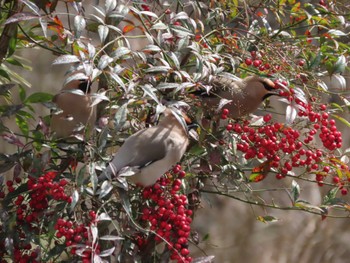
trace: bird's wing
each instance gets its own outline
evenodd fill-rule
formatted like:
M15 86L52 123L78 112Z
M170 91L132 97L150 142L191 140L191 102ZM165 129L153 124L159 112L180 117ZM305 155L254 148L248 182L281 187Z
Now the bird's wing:
M165 157L167 152L166 143L166 135L162 132L154 132L153 127L148 129L142 130L129 137L124 143L114 157L112 161L114 167L117 172L122 168L126 166L132 166L143 167L151 163L161 159Z

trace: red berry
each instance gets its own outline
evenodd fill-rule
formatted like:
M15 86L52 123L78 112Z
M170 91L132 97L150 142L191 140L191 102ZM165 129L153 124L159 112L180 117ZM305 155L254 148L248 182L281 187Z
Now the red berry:
M305 60L299 60L298 65L301 67L303 67L305 63Z
M229 110L225 108L222 110L222 114L224 115L228 115L229 114Z
M248 66L250 66L252 63L252 59L250 58L246 58L245 60L245 64Z
M344 189L341 189L341 194L343 195L347 195L348 191L346 188L342 188Z
M254 60L253 63L254 68L255 67L259 67L262 63L262 61L260 60Z

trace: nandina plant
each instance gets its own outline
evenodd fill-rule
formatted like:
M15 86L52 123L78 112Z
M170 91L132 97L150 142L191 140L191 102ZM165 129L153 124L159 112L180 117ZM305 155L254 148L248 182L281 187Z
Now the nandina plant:
M346 118L349 103L345 78L349 48L346 30L348 16L343 11L348 7L340 1L313 1L307 4L300 1L124 1L111 0L99 1L92 7L85 1L5 1L0 12L0 96L4 102L0 108L0 126L3 142L14 146L14 150L0 155L0 171L8 175L1 180L0 262L210 262L212 257L193 258L190 247L200 241L192 226L193 219L201 205L203 193L228 197L250 205L264 207L265 214L256 216L261 222L274 222L273 209L294 210L320 215L323 220L329 217L348 218L347 198L350 174L346 130L350 125ZM199 126L184 158L152 186L144 188L128 183L129 170L110 181L99 182L98 178L123 140L148 125L155 125L154 117L166 103L186 108L188 114ZM28 92L29 82L18 73L19 68L29 69L20 51L34 48L51 52L56 58L48 63L58 67L70 65L66 83L81 79L90 81L96 89L90 94L98 108L98 118L94 131L85 134L83 126L73 139L56 139L50 130L50 110L55 114L59 109L51 102L54 94L51 90ZM236 119L230 119L225 99L215 109L206 109L201 96L211 91L210 76L219 76L231 79L243 78L255 74L273 80L280 96L263 101L259 112ZM303 193L315 185L326 189L321 203L312 203L302 198ZM7 127L6 118L15 119L16 128ZM277 192L279 199L266 197L271 190ZM36 109L39 104L46 108L42 112ZM13 91L17 91L20 97L15 101ZM282 201L287 194L289 205ZM214 114L207 117L208 110Z

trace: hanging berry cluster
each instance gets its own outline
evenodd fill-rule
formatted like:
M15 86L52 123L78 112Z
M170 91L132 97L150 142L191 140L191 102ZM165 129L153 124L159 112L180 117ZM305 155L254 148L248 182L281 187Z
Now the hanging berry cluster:
M57 201L62 201L66 203L72 203L72 197L67 195L64 190L67 183L68 182L64 179L57 180L57 172L53 171L48 171L44 175L37 177L29 176L27 182L21 185L22 179L17 178L13 181L7 181L6 183L8 192L13 193L16 191L21 192L13 200L13 206L16 211L16 215L13 242L13 255L14 262L39 262L40 255L37 251L38 247L32 247L29 234L37 234L45 232L41 225L44 217L48 221L53 215L53 213L49 211L50 202ZM5 249L0 249L0 258L5 257ZM0 240L0 248L3 248L5 240ZM0 198L4 198L5 196L4 192L1 191ZM24 191L23 186L27 187L28 191ZM20 186L23 190L21 191Z
M144 188L142 192L142 197L144 205L142 206L140 220L141 224L149 227L156 234L154 240L155 238L156 243L167 242L167 247L171 252L170 260L175 260L180 263L192 262L192 258L189 256L188 241L191 229L190 225L192 221L191 217L192 213L192 210L188 209L188 201L187 196L183 194L178 194L181 188L182 180L186 175L179 164L172 169L172 179L168 178L161 178L153 186ZM145 247L149 241L145 235L139 235L137 238L137 243L141 251Z
M60 217L56 222L54 227L56 231L57 231L55 235L60 242L64 241L67 248L71 248L70 251L71 255L79 255L83 263L91 263L92 254L96 255L100 254L101 250L100 245L97 243L93 245L91 241L89 230L89 226L82 223L79 224L70 220L66 220ZM90 224L96 223L96 213L90 210L88 219L90 220Z
M289 101L294 101L298 106L298 115L300 119L294 121L300 125L302 121L307 120L307 127L298 130L281 123L273 123L271 114L268 114L263 117L264 125L258 126L251 125L249 121L241 123L229 123L226 128L237 140L237 150L243 153L244 158L248 160L255 158L262 160L268 160L269 167L277 171L276 178L281 179L288 175L294 168L301 167L306 167L306 171L310 174L315 174L319 186L322 186L326 177L332 175L332 182L336 184L341 190L341 194L347 194L347 189L345 188L348 184L349 167L334 157L334 150L342 147L342 137L335 124L335 120L331 119L329 115L326 111L326 105L322 105L314 110L313 105L305 103L299 99L294 97L288 92L282 92L281 95L287 97ZM315 144L317 134L324 148L325 149L318 148ZM228 109L223 109L221 119L227 119ZM339 173L344 176L339 177Z

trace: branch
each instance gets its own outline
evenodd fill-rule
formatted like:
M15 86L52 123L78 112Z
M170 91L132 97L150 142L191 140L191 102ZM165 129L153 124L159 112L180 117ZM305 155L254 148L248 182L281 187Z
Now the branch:
M17 32L16 27L17 29L17 22L12 23L6 24L4 28L0 37L0 65L1 65L6 56L8 50L10 39L16 36ZM13 6L8 14L7 18L11 17L13 15L19 11L19 9L18 0L15 0Z

